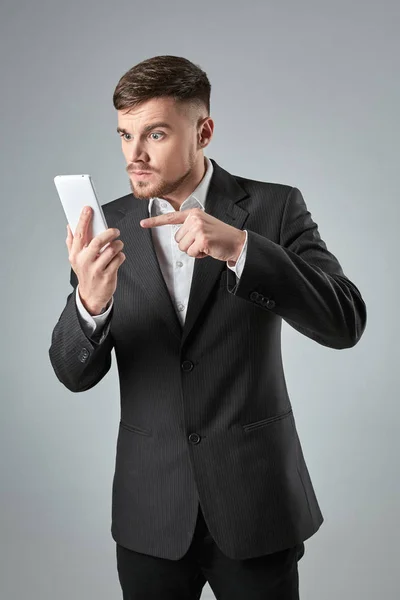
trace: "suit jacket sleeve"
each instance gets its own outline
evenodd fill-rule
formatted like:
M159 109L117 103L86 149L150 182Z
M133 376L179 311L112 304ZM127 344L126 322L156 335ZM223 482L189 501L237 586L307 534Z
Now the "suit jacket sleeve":
M366 306L359 290L345 275L337 259L327 248L319 233L317 225L313 220L299 189L292 187L289 192L285 202L280 229L280 242L276 243L254 231L248 230L246 260L240 280L236 283L234 273L228 269L228 292L255 304L261 310L274 312L302 334L325 346L338 349L352 347L358 342L366 326Z
M93 387L104 377L111 367L111 352L114 345L113 339L110 333L110 323L113 312L112 306L107 320L98 333L88 336L88 329L87 324L79 312L76 302L76 288L78 281L75 273L71 267L70 282L74 289L67 297L66 305L57 323L53 329L49 351L50 362L57 377L70 391L76 392L85 391Z

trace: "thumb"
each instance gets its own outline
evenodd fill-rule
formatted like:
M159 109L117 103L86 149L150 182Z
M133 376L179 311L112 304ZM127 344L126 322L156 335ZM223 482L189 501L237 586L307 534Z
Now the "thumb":
M66 243L69 249L72 243L73 235L71 230L69 224L67 224L67 234Z

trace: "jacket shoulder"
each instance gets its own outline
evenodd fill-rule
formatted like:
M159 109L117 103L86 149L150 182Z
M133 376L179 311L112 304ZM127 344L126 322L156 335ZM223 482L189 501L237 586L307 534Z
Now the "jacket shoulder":
M251 195L258 194L270 196L283 196L285 199L294 186L277 182L264 181L252 179L237 175L233 175L237 183Z

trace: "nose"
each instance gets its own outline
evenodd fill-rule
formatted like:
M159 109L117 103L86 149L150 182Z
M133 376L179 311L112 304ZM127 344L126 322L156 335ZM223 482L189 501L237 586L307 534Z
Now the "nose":
M146 157L142 146L139 139L136 141L132 141L130 144L130 150L128 153L128 158L131 163L136 163L139 159L143 161Z

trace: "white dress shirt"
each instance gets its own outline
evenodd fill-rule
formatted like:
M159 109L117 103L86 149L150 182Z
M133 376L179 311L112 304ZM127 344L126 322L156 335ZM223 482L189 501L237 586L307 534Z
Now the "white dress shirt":
M181 225L175 224L156 227L151 229L154 246L163 276L180 321L183 327L186 316L195 258L180 250L174 236ZM114 300L113 296L108 308L102 314L93 316L89 314L83 305L79 295L79 283L76 288L76 302L85 332L88 337L92 337L100 332L112 308ZM206 198L213 171L213 166L210 160L205 156L207 168L204 177L194 191L180 206L180 210L185 210L197 207L205 211ZM149 200L148 209L149 217L176 211L171 204L163 198L154 197ZM245 262L247 247L247 229L246 238L241 252L234 266L230 266L227 260L227 267L235 272L237 283L241 275ZM107 325L101 337L100 342L106 337L110 324Z

